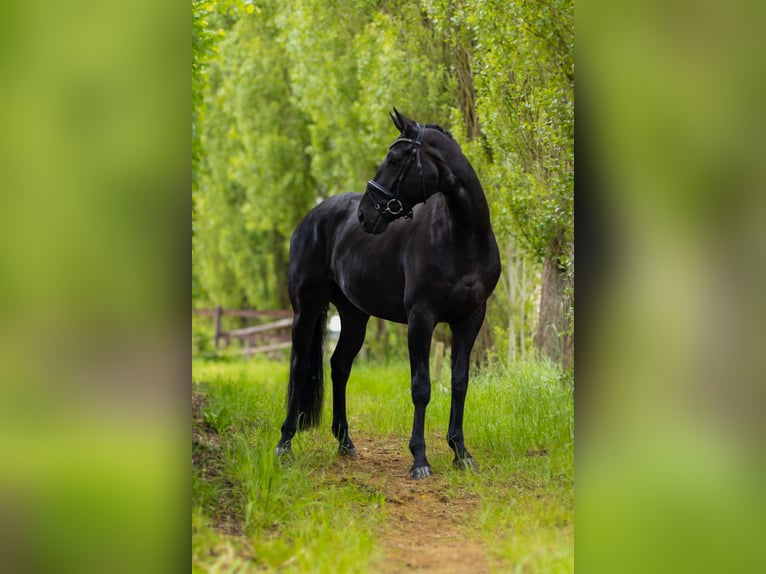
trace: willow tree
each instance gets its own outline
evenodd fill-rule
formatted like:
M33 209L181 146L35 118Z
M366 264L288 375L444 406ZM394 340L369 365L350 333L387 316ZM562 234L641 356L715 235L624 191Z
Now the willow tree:
M416 2L357 2L339 3L334 0L283 0L279 9L280 43L290 63L289 73L296 105L307 117L310 142L306 150L311 162L311 174L318 186L318 195L323 197L346 191L363 191L366 180L372 176L383 157L392 135L388 112L394 106L423 121L436 122L449 113L448 76L445 72L438 38L426 27Z
M205 102L206 115L201 136L204 158L197 197L196 254L199 278L212 300L225 306L287 307L286 285L288 239L297 222L314 202L314 187L305 150L308 142L307 119L294 105L287 60L277 41L278 30L275 24L277 2L239 11L218 46L217 55L209 64L209 85Z
M454 100L459 113L455 125L468 143L466 151L481 177L490 201L500 241L506 243L508 252L521 250L542 268L538 329L534 341L544 355L567 366L572 365L573 295L573 156L574 115L573 0L548 0L541 2L494 0L420 0L423 10L430 23L441 35L448 54L448 67L458 85Z
M535 339L538 349L546 356L568 367L573 366L573 287L574 265L573 232L574 164L574 36L572 0L548 0L544 2L475 1L472 14L476 35L475 58L481 73L476 75L477 110L492 158L491 184L507 208L500 222L542 266L542 275L539 320Z

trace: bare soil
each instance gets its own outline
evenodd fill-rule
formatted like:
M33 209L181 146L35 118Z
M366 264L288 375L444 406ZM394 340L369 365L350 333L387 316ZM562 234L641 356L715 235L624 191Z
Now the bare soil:
M410 479L408 472L412 462L411 455L406 450L406 440L401 437L385 437L357 434L354 439L358 454L356 459L339 458L337 465L344 467L345 480L354 481L359 488L373 490L385 496L387 521L379 540L386 556L382 572L388 574L413 571L456 574L469 573L482 573L490 571L484 546L467 536L474 524L478 501L477 496L457 497L451 495L445 481L437 475L419 480ZM433 466L437 456L442 463L449 455L437 447L432 449L429 444L429 459Z

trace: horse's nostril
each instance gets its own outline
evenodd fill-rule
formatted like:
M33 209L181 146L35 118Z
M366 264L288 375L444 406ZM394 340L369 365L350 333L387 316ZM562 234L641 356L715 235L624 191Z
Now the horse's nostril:
M360 223L364 223L365 216L362 210L359 210L358 213L358 219Z

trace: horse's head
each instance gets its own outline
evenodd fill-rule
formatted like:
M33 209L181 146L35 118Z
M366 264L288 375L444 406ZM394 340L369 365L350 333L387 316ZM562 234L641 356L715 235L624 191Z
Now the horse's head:
M400 132L400 136L391 145L388 152L375 177L367 183L366 190L359 204L358 217L365 231L375 234L382 233L393 220L401 218L411 218L414 205L424 202L434 189L434 185L427 185L428 180L433 182L438 171L424 148L426 127L405 117L394 108L394 114L390 114L394 124Z

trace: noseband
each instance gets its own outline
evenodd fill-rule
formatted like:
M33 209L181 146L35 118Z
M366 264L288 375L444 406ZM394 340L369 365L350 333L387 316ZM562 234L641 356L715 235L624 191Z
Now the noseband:
M368 181L366 191L371 197L375 210L389 221L402 217L411 219L413 214L412 206L400 199L400 187L414 161L416 161L423 191L424 200L425 202L425 189L422 166L420 155L420 150L425 130L425 126L417 124L419 130L416 140L400 137L391 144L390 149L399 142L408 142L412 144L410 153L396 180L393 191L373 180Z

